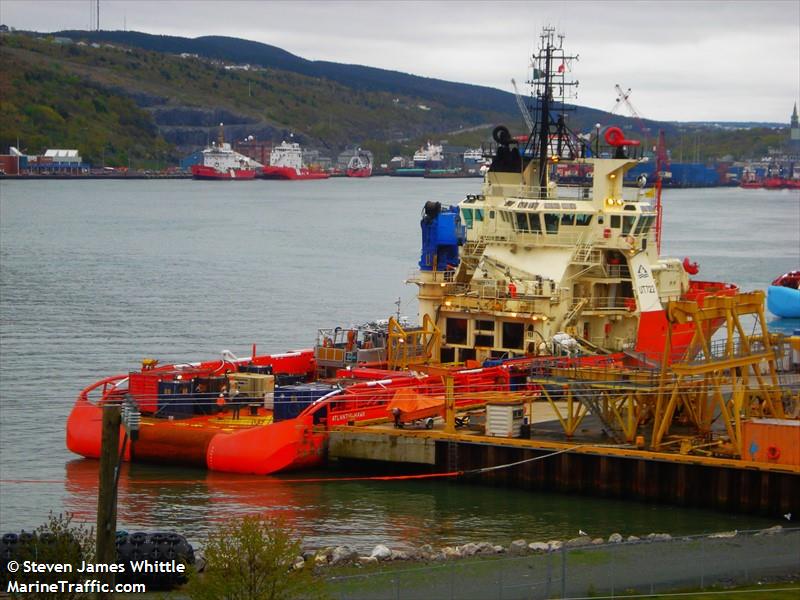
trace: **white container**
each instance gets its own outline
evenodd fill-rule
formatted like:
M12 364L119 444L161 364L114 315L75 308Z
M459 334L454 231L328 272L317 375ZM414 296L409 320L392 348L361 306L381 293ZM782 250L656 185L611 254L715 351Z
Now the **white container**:
M521 403L497 403L497 404L486 404L486 435L497 437L520 437L524 414L524 405Z
M264 408L273 410L274 400L275 379L273 375L235 372L227 375L229 382L235 382L240 397L252 399L252 404L259 404L263 403Z

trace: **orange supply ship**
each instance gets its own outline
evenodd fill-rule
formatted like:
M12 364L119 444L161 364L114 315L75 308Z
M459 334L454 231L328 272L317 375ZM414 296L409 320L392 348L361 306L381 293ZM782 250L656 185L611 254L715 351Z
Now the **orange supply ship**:
M553 90L569 90L568 69L557 69L571 60L562 53L555 60L551 38L547 52L535 57L537 91L535 126L522 143L501 126L494 129L493 158L479 193L466 195L454 206L426 202L420 223L422 242L418 271L410 280L418 286L420 326L412 327L395 319L358 327L320 330L313 350L268 356L255 354L243 360L228 355L217 361L164 366L146 362L142 369L95 383L80 394L67 423L67 447L88 458L99 456L102 405L123 402L127 411L142 414L140 437L125 452L125 459L200 465L218 471L265 474L317 465L323 460L329 426L393 420L398 426L439 417L448 389L456 389L456 408L462 412L494 400L538 393L532 372L543 364L607 369L668 364L691 348L694 323L667 320L668 303L705 302L709 296L736 295L736 285L692 280L699 268L687 259L661 258L661 188L623 188L624 174L639 163L637 143L615 127L588 143L566 128L564 100L556 101ZM559 186L552 177L558 163L572 163L593 173L590 184ZM723 321L723 317L710 321L704 333L709 339ZM299 145L284 143L280 147L299 158ZM667 339L672 354L664 356Z

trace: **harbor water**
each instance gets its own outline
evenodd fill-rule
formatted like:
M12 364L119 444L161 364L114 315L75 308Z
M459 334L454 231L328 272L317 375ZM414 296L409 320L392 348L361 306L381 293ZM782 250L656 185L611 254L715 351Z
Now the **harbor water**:
M404 284L418 261L420 211L427 200L452 203L480 190L480 181L380 178L295 182L99 181L1 181L0 191L0 532L35 528L52 512L72 512L78 521L95 522L97 463L71 455L64 446L64 423L78 391L104 376L127 372L147 356L173 363L216 358L224 348L243 357L256 344L260 353L311 347L317 329L388 317L398 311L414 320L416 287ZM771 526L770 519L669 506L493 488L442 481L319 481L339 474L325 471L259 479L156 465L125 466L120 479L119 526L129 530L177 530L195 541L217 522L263 513L282 516L313 547L348 543L364 551L381 542L397 549L425 543L441 545L480 540L506 543L521 536L532 541L574 537L580 529L597 536L665 531L675 534ZM663 254L699 262L701 279L732 281L746 290L765 289L776 276L800 266L800 195L796 192L718 188L665 191ZM774 321L771 326L791 332L800 322Z

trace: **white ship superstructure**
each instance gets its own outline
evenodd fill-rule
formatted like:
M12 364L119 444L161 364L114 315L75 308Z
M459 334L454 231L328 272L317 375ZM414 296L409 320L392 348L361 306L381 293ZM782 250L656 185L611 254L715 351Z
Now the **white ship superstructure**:
M593 152L565 127L564 105L544 103L535 119L540 128L533 131L523 149L504 126L496 127L493 136L497 146L480 194L468 195L454 208L428 202L422 219L423 245L419 271L411 278L419 287L420 319L429 318L443 334L434 358L444 363L556 353L630 351L652 356L663 353L666 325L664 307L667 301L701 298L711 292L732 291L734 286L689 281L689 275L697 269L686 260L660 258L660 188L623 188L624 174L640 162L635 156L639 142L626 139L622 131L612 126L601 133L605 154L614 158L596 158L601 139L594 140ZM534 58L537 69L548 73L547 88L568 89L562 66L572 60L554 45L554 37L545 35L547 50ZM550 178L557 164L569 161L593 168L592 184L580 186L559 186Z
M231 169L254 169L262 166L260 163L248 157L233 150L230 144L225 141L220 143L212 143L212 145L204 149L202 153L204 166L211 167L220 171L227 171Z
M418 150L414 155L413 158L415 168L440 168L444 159L443 149L442 145L436 145L428 141L426 145Z
M297 173L300 173L303 166L302 159L302 150L299 143L282 141L282 143L272 148L270 156L270 166L275 167L282 167L295 169Z

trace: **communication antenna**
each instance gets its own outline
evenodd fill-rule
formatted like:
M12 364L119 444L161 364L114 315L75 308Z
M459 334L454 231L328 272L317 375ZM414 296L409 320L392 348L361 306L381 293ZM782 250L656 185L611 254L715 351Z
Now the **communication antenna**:
M397 301L394 303L397 307L396 314L398 324L400 321L400 315L401 301L401 297L398 297Z
M577 94L578 81L574 81L569 77L573 63L579 60L579 56L567 54L563 46L564 36L551 27L544 27L540 39L539 50L531 57L532 77L528 83L532 86L534 127L530 132L524 153L539 161L539 185L544 195L547 183L547 164L548 156L562 157L564 151L570 156L578 156L578 150L574 134L569 131L566 124L566 113L575 110L574 106L568 106L565 100L575 98Z

